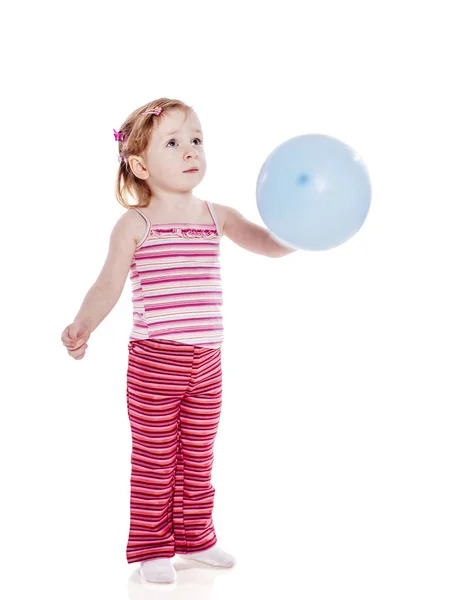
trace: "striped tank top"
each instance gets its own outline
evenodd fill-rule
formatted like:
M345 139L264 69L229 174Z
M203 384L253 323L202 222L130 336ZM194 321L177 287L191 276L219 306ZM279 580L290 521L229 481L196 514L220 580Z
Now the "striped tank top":
M213 224L170 223L152 225L146 215L138 207L132 207L146 220L146 231L138 243L131 263L129 275L132 285L133 323L129 339L161 339L210 348L219 348L223 342L222 293L220 261L220 244L221 234L211 202L205 202L213 220Z

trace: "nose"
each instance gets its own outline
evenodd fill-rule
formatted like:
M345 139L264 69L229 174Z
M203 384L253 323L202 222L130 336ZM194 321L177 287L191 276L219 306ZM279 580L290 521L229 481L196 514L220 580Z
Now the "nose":
M198 158L198 154L197 150L193 146L189 146L184 153L184 157L186 160L189 159Z

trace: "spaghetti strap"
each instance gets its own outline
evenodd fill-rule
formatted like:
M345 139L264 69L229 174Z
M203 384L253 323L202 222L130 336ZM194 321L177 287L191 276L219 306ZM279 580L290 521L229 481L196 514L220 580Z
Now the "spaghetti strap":
M138 207L133 206L130 208L132 208L141 214L147 223L147 224L149 223L149 219L146 216Z
M137 207L133 206L134 207L130 207L135 210L145 219L147 226L145 231L142 237L137 243L137 248L144 242L147 237L151 227L151 224L149 220L145 214Z
M214 209L209 201L206 202L206 203L210 212L212 218L213 218L217 233L220 237L220 228L219 228L217 219L215 213Z

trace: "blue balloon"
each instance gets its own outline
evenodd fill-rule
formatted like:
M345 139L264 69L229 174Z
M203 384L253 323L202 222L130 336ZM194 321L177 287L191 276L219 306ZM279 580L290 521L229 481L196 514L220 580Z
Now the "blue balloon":
M357 233L367 217L371 199L371 186L367 169L358 154L349 146L334 138L318 134L309 134L291 138L280 145L268 156L259 173L256 190L258 208L261 218L273 236L290 247L308 250L324 250L340 245Z

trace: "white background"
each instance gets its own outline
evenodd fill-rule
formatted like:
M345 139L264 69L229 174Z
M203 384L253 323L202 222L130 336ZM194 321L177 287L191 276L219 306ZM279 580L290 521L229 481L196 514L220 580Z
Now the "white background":
M233 596L322 599L451 599L453 593L452 380L452 155L451 26L446 2L412 3L399 0L372 2L173 2L24 2L2 8L1 182L2 301L1 536L2 564L1 595L8 598L154 598L136 579L138 563L128 565L125 555L129 523L130 433L125 397L128 337L132 321L131 286L128 279L119 303L92 335L83 361L70 359L59 338L104 264L111 229L124 211L113 196L118 151L112 133L135 108L161 96L179 98L195 108L204 129L208 170L196 196L233 207L261 225L255 195L257 173L268 154L285 139L305 133L325 133L345 141L362 156L370 172L373 193L371 209L362 230L346 244L326 252L298 252L277 260L247 252L224 237L221 244L225 328L223 413L216 442L213 481L216 492L214 516L219 547L235 555L239 564L230 572L199 569L182 572L173 598L225 599Z

